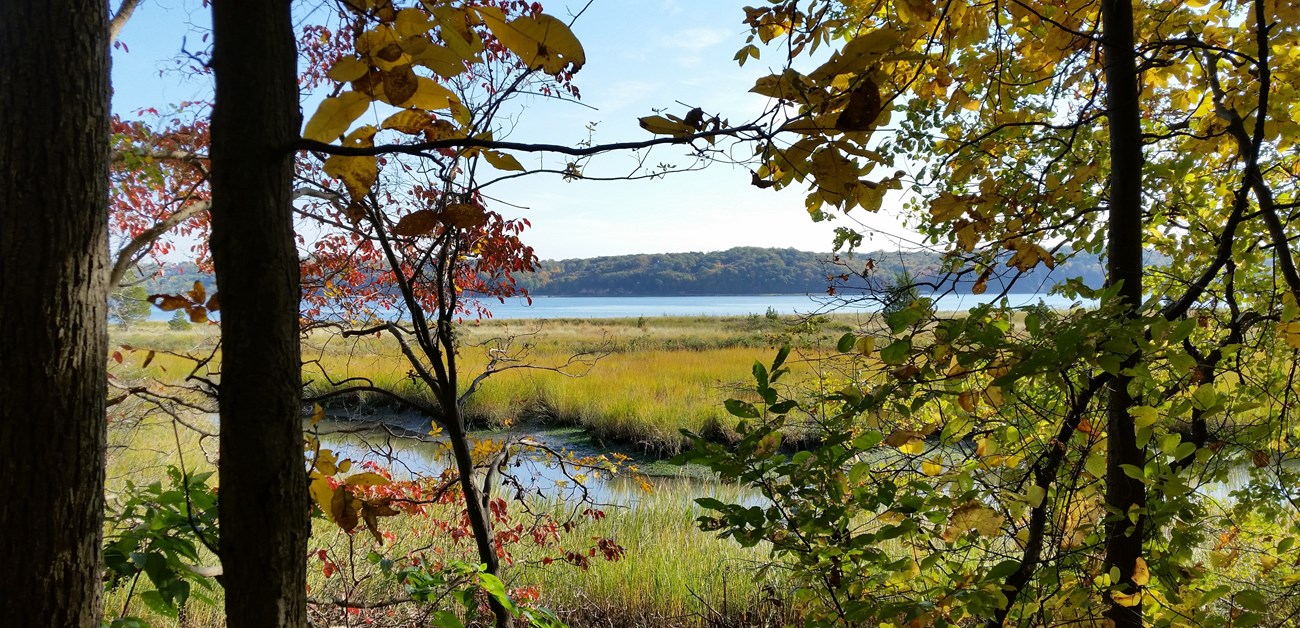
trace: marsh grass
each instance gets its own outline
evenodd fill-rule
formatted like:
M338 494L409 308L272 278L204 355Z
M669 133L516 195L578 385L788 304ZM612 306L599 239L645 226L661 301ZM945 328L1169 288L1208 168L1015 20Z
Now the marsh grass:
M531 420L548 424L581 426L597 440L625 444L656 456L679 453L689 442L680 432L683 428L721 442L735 439L735 421L722 407L728 397L744 397L752 385L750 372L755 361L767 363L780 345L792 341L814 349L826 347L854 324L850 317L829 318L803 331L765 316L710 318L665 317L633 319L498 321L467 323L460 328L459 368L465 382L484 370L495 356L514 369L494 374L466 401L465 416L479 427L503 427ZM323 396L360 382L388 390L432 409L438 405L430 390L411 376L410 369L394 341L381 335L349 339L315 333L303 345L308 396ZM335 408L357 413L400 410L400 406L382 394L363 392L330 399ZM818 374L796 361L786 382L799 386Z

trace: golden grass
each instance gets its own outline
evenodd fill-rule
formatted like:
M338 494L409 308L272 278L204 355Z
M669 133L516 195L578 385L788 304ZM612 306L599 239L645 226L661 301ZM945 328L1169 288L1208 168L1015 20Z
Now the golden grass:
M743 395L752 385L751 371L754 361L768 363L779 345L793 338L784 324L761 317L717 318L663 318L640 319L535 321L491 321L464 325L460 330L462 346L457 359L463 386L487 367L491 356L512 356L514 369L492 375L467 402L465 412L472 422L484 426L505 426L531 419L583 427L597 440L628 444L654 454L675 454L688 444L681 428L722 440L733 437L734 420L723 409L724 399ZM345 380L356 377L431 407L438 405L428 389L408 375L411 369L393 341L386 337L345 338L316 334L304 344L309 395L326 393L346 387ZM823 324L817 331L794 338L802 343L825 346L850 327L851 319L838 317ZM349 399L357 407L390 403L381 395L362 393ZM802 364L793 363L786 383L798 383L813 375Z

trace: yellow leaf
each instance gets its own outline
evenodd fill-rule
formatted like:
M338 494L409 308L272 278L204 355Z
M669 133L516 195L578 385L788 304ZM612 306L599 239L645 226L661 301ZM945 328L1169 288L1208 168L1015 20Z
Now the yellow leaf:
M1127 594L1117 591L1111 591L1111 596L1115 603L1124 607L1134 607L1141 603L1144 596L1144 591L1138 591L1131 594Z
M393 28L387 25L382 24L364 32L356 38L355 49L371 64L383 70L387 70L400 64L409 62L409 58L404 53L400 44L400 38Z
M976 402L977 398L975 394L970 391L963 391L958 395L957 402L960 407L967 412L973 412L976 408Z
M943 472L943 467L940 459L924 460L922 466L922 472L924 475L933 477L939 475Z
M315 426L321 422L325 417L325 410L319 403L313 404L313 411L310 420L310 425Z
M912 455L917 455L923 453L925 449L925 444L924 440L918 438L914 438L898 448L901 453Z
M875 351L875 341L873 336L861 336L855 342L855 349L862 355L869 355Z
M1132 576L1132 580L1137 586L1141 587L1146 586L1149 581L1150 575L1146 561L1140 556L1136 558Z
M1031 485L1028 490L1026 496L1026 500L1031 508L1037 508L1041 506L1046 496L1046 489L1037 485Z
M377 180L377 158L373 156L352 157L348 156L335 155L326 159L324 166L325 173L342 181L353 199L363 198L370 190Z
M837 75L854 72L873 66L882 59L884 55L897 50L901 39L901 33L895 30L880 29L858 35L849 41L839 53L832 55L831 59L811 73L809 77L819 81L830 79Z
M336 460L336 455L332 450L326 449L322 449L317 452L315 460L314 469L321 474L327 476L332 476L337 473Z
M356 92L346 92L337 96L324 99L304 128L303 135L305 139L327 142L333 141L345 133L352 123L368 109L371 100L367 95Z
M356 526L359 520L358 513L360 505L359 501L348 491L346 486L341 485L334 488L329 504L328 512L334 522L346 531L351 532Z
M892 432L884 439L883 443L888 446L892 447L899 448L916 439L919 435L916 431L898 429Z
M328 515L332 518L330 506L333 495L333 490L330 486L328 481L324 475L314 472L311 475L311 480L309 491L312 498L319 507Z
M654 134L678 136L687 135L692 133L696 130L683 122L674 121L662 116L655 115L643 117L639 119L639 125L644 129Z
M350 82L358 79L366 75L370 68L369 64L362 60L354 57L343 57L333 64L326 75L331 79L338 82Z
M948 526L943 533L942 538L948 542L954 541L972 530L981 535L990 537L999 535L1005 519L997 511L976 502L970 502L954 510L949 520Z
M947 222L961 217L970 206L972 200L968 197L960 197L947 192L941 192L938 197L931 201L929 209L933 223Z
M371 472L364 472L347 477L345 481L347 486L356 487L382 486L391 483L388 479L381 475Z
M427 13L421 9L407 8L397 12L393 27L397 35L403 40L426 33L432 28L433 23L429 21Z
M483 22L497 39L530 69L540 69L551 75L557 75L565 71L576 72L585 64L585 53L579 41L563 21L546 14L518 17L507 23L501 10L494 7L483 6L475 8Z
M352 147L369 147L373 146L373 137L379 130L372 125L364 125L350 132L344 139L341 145Z
M386 118L379 126L384 129L393 129L405 134L417 135L433 127L434 119L427 112L416 110L402 110Z
M446 87L427 77L417 77L417 88L410 99L404 102L404 107L427 110L447 109L460 102L458 97Z
M450 48L437 44L431 44L421 47L417 52L411 53L413 63L426 67L445 78L452 78L466 71L465 58L460 55Z
M432 13L440 28L440 37L445 44L463 59L476 60L478 55L484 48L484 43L472 26L468 9L463 7L454 7L439 2L437 3L425 0L425 5Z
M522 171L526 169L521 164L514 156L498 151L486 150L481 153L488 163L498 170L507 171Z
M1023 272L1028 272L1041 262L1050 269L1054 268L1055 262L1053 256L1042 247L1033 243L1018 240L1014 243L1015 253L1007 263L1007 267L1014 267Z
M1001 388L997 386L988 386L985 391L985 397L993 407L997 408L1002 406L1004 402L1004 396Z

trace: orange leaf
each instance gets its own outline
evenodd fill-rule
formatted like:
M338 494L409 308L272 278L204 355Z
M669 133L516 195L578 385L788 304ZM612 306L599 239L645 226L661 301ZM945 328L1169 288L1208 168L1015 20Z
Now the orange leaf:
M164 311L172 311L189 307L191 303L188 299L177 295L154 294L147 296L147 301Z

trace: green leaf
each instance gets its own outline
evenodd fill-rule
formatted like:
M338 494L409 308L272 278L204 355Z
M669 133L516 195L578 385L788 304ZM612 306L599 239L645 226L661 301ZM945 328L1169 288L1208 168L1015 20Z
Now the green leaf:
M445 610L435 611L431 619L433 624L439 628L464 628L463 622L452 612Z
M713 498L703 497L694 499L696 504L703 508L710 510L721 511L727 510L727 505L719 500Z
M841 336L837 343L837 350L841 353L847 353L853 350L856 343L856 338L854 334L850 332Z
M993 567L985 576L985 580L994 581L999 581L1004 579L1017 571L1020 567L1021 563L1015 560L1005 560Z
M1247 589L1236 594L1233 599L1237 603L1243 607L1256 612L1263 612L1267 610L1268 603L1264 595L1258 591L1251 589Z
M912 348L911 340L905 338L892 343L880 351L880 359L887 364L894 365L902 364L907 360Z
M769 384L768 377L768 373L764 365L756 360L752 367L752 373L759 389L763 389L768 388Z
M1096 359L1099 366L1108 373L1114 375L1118 375L1122 367L1122 361L1120 357L1112 354L1104 353L1097 356Z
M762 415L757 408L752 404L739 400L733 399L729 399L724 402L725 407L729 413L736 417L752 419L758 418Z
M773 361L770 370L774 376L779 369L783 365L790 354L791 350L790 345L783 345L779 350L777 355Z

